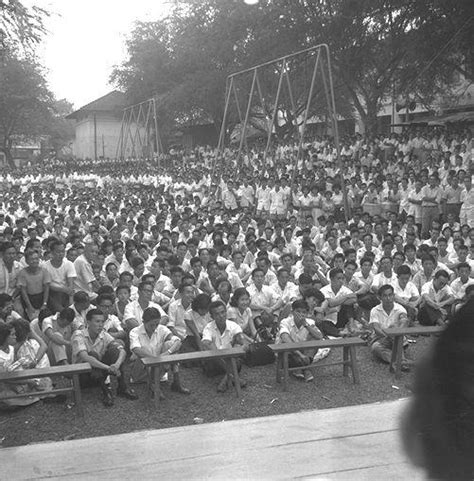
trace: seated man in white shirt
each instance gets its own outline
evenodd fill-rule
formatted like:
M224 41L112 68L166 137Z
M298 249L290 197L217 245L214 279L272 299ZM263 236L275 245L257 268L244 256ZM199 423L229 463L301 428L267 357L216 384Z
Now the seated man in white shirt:
M273 340L276 334L277 328L277 318L275 314L281 306L281 302L273 288L264 284L264 273L262 269L257 268L252 271L252 283L248 286L247 290L250 296L250 306L255 326L261 339L267 341Z
M457 267L459 277L452 281L450 286L453 292L455 298L454 307L465 302L466 295L466 291L467 287L474 284L474 280L471 276L471 266L467 263L460 263Z
M292 314L281 321L277 341L277 343L295 343L313 340L319 340L323 338L321 331L315 326L315 321L308 317L308 303L304 300L296 300L291 304ZM301 366L303 370L293 371L293 375L299 379L303 379L307 382L311 382L314 378L310 369L304 369L304 366L310 365L318 349L311 349L309 350L289 352L289 367L297 367Z
M220 301L215 301L210 304L209 311L212 321L207 324L203 329L202 342L203 349L212 350L228 349L238 345L244 345L245 343L241 327L235 322L227 320L227 310L225 304ZM217 387L218 392L226 392L229 382L233 382L232 370L227 360L221 359L206 362L205 371L208 376L224 375ZM240 359L237 359L239 372L241 368ZM246 383L241 379L241 387L245 387Z
M329 271L330 284L321 288L321 292L325 297L325 319L332 322L337 329L345 330L346 324L350 330L353 326L355 317L354 306L357 302L357 294L352 291L347 287L343 285L345 277L342 269L338 268L334 268ZM338 335L336 330L328 331L326 327L326 334L333 335Z
M138 287L138 299L126 305L123 318L123 323L124 329L128 332L132 329L142 324L142 319L144 310L149 307L155 307L160 313L163 325L167 323L168 317L161 307L157 304L150 301L153 295L153 284L148 282L141 282Z
M418 290L414 283L410 280L412 276L410 268L406 265L401 265L397 271L397 281L393 284L394 289L395 301L401 305L407 310L407 314L410 321L415 321L418 313L418 306L420 299L420 295Z
M394 288L390 285L386 284L379 288L379 295L382 302L371 310L369 324L374 330L371 342L371 352L377 358L387 363L391 363L391 358L393 342L392 337L388 336L384 329L403 327L407 326L408 320L406 309L402 306L394 301ZM406 371L410 369L411 362L403 356L401 369Z
M109 333L114 339L119 340L123 343L127 340L127 336L124 330L118 317L111 313L114 306L114 299L112 295L104 294L100 294L97 298L97 306L103 313L105 317L104 326L103 328L105 332Z
M126 353L122 344L118 342L108 333L104 329L105 316L100 309L92 309L87 314L87 325L86 329L75 331L71 339L73 363L82 362L88 362L92 368L92 372L80 376L81 385L99 384L103 393L103 402L106 407L114 406L114 399L111 387L110 376L116 376L118 383L117 394L130 400L135 400L139 398L129 386L127 377L124 371L124 362L126 358Z
M181 348L181 340L176 336L165 326L161 322L161 315L159 310L154 307L149 307L144 310L142 317L143 323L130 331L130 349L133 353L132 358L132 363L131 376L134 382L145 381L147 376L142 363L138 359L146 357L157 357L161 355L170 355L175 353ZM173 380L170 390L184 394L189 394L190 392L187 388L183 387L181 383L178 364L173 364Z
M451 306L455 300L451 287L448 285L450 278L449 274L443 270L439 270L434 276L432 280L424 284L421 290L421 297L420 306L418 314L418 320L421 325L426 325L430 326L437 325L444 326L451 312Z

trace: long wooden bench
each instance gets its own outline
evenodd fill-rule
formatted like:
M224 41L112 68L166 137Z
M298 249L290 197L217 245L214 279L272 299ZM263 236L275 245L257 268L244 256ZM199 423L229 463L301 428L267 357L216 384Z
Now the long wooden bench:
M243 347L235 347L230 349L214 350L185 353L142 358L141 361L145 367L149 369L149 390L150 394L154 393L155 405L158 406L161 395L160 387L161 371L165 365L171 365L182 362L199 362L220 359L226 359L230 360L234 381L234 385L237 397L241 396L241 389L237 364L237 358L245 357L245 351Z
M390 369L395 375L396 380L401 378L401 370L403 354L403 346L404 336L411 335L411 336L422 335L432 335L437 334L443 331L445 327L439 326L414 326L416 327L393 328L384 329L388 336L393 337L392 353L391 358Z
M286 392L288 388L288 382L289 372L297 370L301 370L301 367L289 368L289 353L299 350L322 348L343 348L343 360L329 363L313 363L303 368L310 369L335 365L343 365L343 375L348 376L349 365L351 369L354 383L359 384L360 380L359 370L357 362L356 347L366 345L365 341L358 337L349 337L347 338L329 339L300 342L301 343L289 343L273 344L269 346L277 356L276 371L276 379L277 383L281 382L283 376L283 388Z
M37 378L53 377L63 377L68 378L71 382L68 386L44 391L32 392L10 395L6 396L0 395L0 401L10 399L25 397L43 396L53 394L59 394L72 393L74 401L77 407L78 412L80 416L84 416L82 401L81 390L79 380L79 374L91 372L91 367L89 363L75 364L45 368L39 368L7 372L0 372L0 382L19 382Z

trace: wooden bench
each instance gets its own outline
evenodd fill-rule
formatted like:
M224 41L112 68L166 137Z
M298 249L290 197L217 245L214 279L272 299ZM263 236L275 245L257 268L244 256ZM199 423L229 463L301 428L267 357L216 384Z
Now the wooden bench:
M341 361L319 364L321 363L314 363L304 367L304 369L310 369L335 365L343 365L343 375L347 377L349 366L351 367L354 384L360 384L360 377L356 354L356 347L366 345L365 341L358 337L349 337L347 338L308 341L297 343L289 343L273 344L269 346L277 356L276 371L276 380L279 384L283 376L283 388L285 392L288 388L288 382L289 372L302 369L301 367L289 368L289 353L299 350L322 348L332 348L343 347L343 360Z
M0 373L0 382L6 382L11 381L20 382L36 378L55 377L63 377L70 378L71 382L69 386L61 388L54 388L50 390L24 393L5 396L0 396L0 400L12 399L17 398L43 396L53 394L59 394L72 393L74 401L77 407L80 416L84 416L82 401L81 390L79 382L79 374L91 372L91 367L89 363L75 364L45 368L39 368Z
M390 370L395 373L395 379L401 379L401 369L403 354L403 340L405 335L430 335L437 334L443 331L445 327L439 326L418 326L414 327L394 328L384 329L388 336L393 337L392 353L391 357Z
M154 393L155 405L158 406L161 394L160 389L161 370L164 365L171 365L182 362L197 362L220 359L230 359L232 370L232 374L234 378L234 384L237 397L241 396L241 389L236 358L245 357L245 351L243 347L235 347L230 349L200 351L185 353L142 358L141 361L145 367L149 369L149 381L150 394Z

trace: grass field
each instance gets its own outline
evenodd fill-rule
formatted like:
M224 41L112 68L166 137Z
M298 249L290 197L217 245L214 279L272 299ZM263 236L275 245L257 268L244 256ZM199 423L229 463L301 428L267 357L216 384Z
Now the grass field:
M64 404L46 404L42 402L14 412L0 413L0 448L31 443L63 440L108 435L147 429L154 429L193 424L195 417L200 417L205 422L218 422L227 420L297 412L305 410L322 409L392 400L409 396L414 373L404 373L401 380L395 381L387 366L373 359L367 347L357 348L361 377L361 385L354 385L351 378L342 377L342 366L332 366L315 370L315 381L307 384L291 377L287 393L275 380L275 365L250 368L243 367L241 375L248 383L241 399L237 399L233 390L221 394L216 392L217 379L206 378L199 368L182 369L183 384L193 392L188 396L170 392L168 387L164 387L166 398L156 410L147 397L145 385L133 386L140 397L136 402L117 397L114 408L107 408L102 405L100 388L83 390L85 416L81 419L75 411ZM407 356L412 359L418 359L431 347L435 337L419 337L408 347ZM321 364L339 359L343 350L335 349ZM371 415L369 409L366 414L369 420Z

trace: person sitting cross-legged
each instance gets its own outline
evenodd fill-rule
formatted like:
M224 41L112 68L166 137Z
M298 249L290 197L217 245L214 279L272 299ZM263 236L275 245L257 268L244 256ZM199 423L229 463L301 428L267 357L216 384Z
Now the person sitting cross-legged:
M110 407L114 405L114 399L111 387L111 376L115 377L118 382L117 395L133 400L138 398L137 394L129 387L124 370L124 364L126 353L122 341L114 339L109 333L104 330L105 316L100 309L92 309L86 314L87 326L84 330L76 330L72 337L73 362L88 362L92 368L92 372L81 375L80 379L81 385L87 386L99 384L102 389L104 406Z
M370 317L369 324L374 330L370 344L372 354L386 363L390 363L392 354L393 340L385 331L385 329L392 328L406 327L408 324L408 318L406 309L401 305L395 302L394 287L388 284L385 284L379 288L378 294L382 303L374 307L370 312ZM403 356L401 368L406 371L410 369L412 363Z
M141 358L150 357L157 357L161 355L170 355L178 352L181 346L181 341L179 337L173 334L169 328L161 324L161 313L157 308L149 307L144 310L142 319L143 323L130 331L130 349L133 353L132 358L132 378L136 383L145 378L146 374L143 364L140 361ZM178 364L173 364L173 380L170 390L184 394L190 394L189 390L182 386L180 379Z
M241 327L237 323L227 320L227 309L225 305L221 300L210 303L209 310L212 320L203 328L202 345L205 350L213 350L228 349L238 345L244 345L245 343ZM233 382L232 370L227 360L219 359L210 361L206 361L205 367L205 371L208 376L224 375L217 388L218 392L226 392L229 382ZM241 367L241 360L237 359L238 370L240 371ZM241 379L240 381L241 387L245 387L246 383Z
M308 303L304 300L296 300L291 304L292 314L281 321L277 341L277 343L295 343L313 340L319 340L323 338L321 331L315 326L315 321L308 317ZM300 350L289 353L289 367L302 367L302 370L293 371L293 374L296 378L303 379L307 382L311 382L314 378L310 369L304 369L304 366L310 365L318 349L308 349L302 351Z

